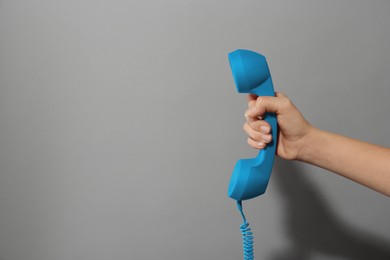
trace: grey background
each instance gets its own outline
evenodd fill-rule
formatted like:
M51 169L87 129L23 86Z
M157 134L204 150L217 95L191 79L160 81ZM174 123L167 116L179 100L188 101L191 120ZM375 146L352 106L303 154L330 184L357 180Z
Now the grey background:
M237 158L254 156L257 152L248 147L242 127L247 98L236 93L227 60L227 53L238 48L254 49L267 56L276 89L288 94L309 121L320 128L389 147L390 49L390 1L80 1L0 1L0 260L138 259L242 259L240 226L241 220L234 203L226 195L230 174ZM382 195L321 169L300 163L277 160L272 178L265 196L246 202L244 207L255 234L255 254L257 259L390 259L390 200Z

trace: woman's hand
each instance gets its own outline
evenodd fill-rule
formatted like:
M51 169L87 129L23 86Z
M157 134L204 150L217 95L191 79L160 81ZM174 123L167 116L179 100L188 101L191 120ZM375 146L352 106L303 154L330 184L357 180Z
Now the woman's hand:
M266 121L261 119L266 112L275 113L277 117L279 128L277 148L277 155L285 159L292 160L299 159L302 150L308 138L307 137L314 128L308 123L300 112L288 98L283 93L276 93L276 97L266 96L256 97L258 96L252 94L248 95L248 109L245 114L247 120L243 127L244 131L249 135L248 144L254 148L259 149L263 149L267 143L271 142L272 138L270 125Z

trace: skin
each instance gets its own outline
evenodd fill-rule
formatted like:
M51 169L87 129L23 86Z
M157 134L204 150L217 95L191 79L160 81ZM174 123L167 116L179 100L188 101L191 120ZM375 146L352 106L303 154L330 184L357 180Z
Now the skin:
M321 130L311 125L303 116L287 96L282 93L276 93L276 97L248 95L248 110L245 112L246 122L243 127L244 131L248 134L248 144L252 147L258 149L263 149L272 139L270 132L270 125L261 118L264 113L269 112L276 114L279 127L279 139L277 145L277 155L284 159L302 161L328 170L388 196L390 196L390 149Z

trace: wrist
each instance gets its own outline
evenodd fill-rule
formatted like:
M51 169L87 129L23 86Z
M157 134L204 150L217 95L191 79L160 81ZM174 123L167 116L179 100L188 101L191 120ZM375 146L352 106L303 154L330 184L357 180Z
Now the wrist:
M319 138L321 134L321 130L311 125L310 125L307 131L307 132L302 140L302 144L297 156L297 160L300 161L307 162L311 162L313 158L312 158L316 153L315 149L318 147Z

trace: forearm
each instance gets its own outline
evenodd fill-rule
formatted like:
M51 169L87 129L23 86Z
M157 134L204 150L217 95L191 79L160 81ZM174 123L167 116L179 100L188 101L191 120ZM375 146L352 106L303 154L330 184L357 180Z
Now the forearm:
M308 134L298 160L306 162L320 167L336 173L340 175L384 194L390 197L390 149L378 146L350 138L313 128Z

